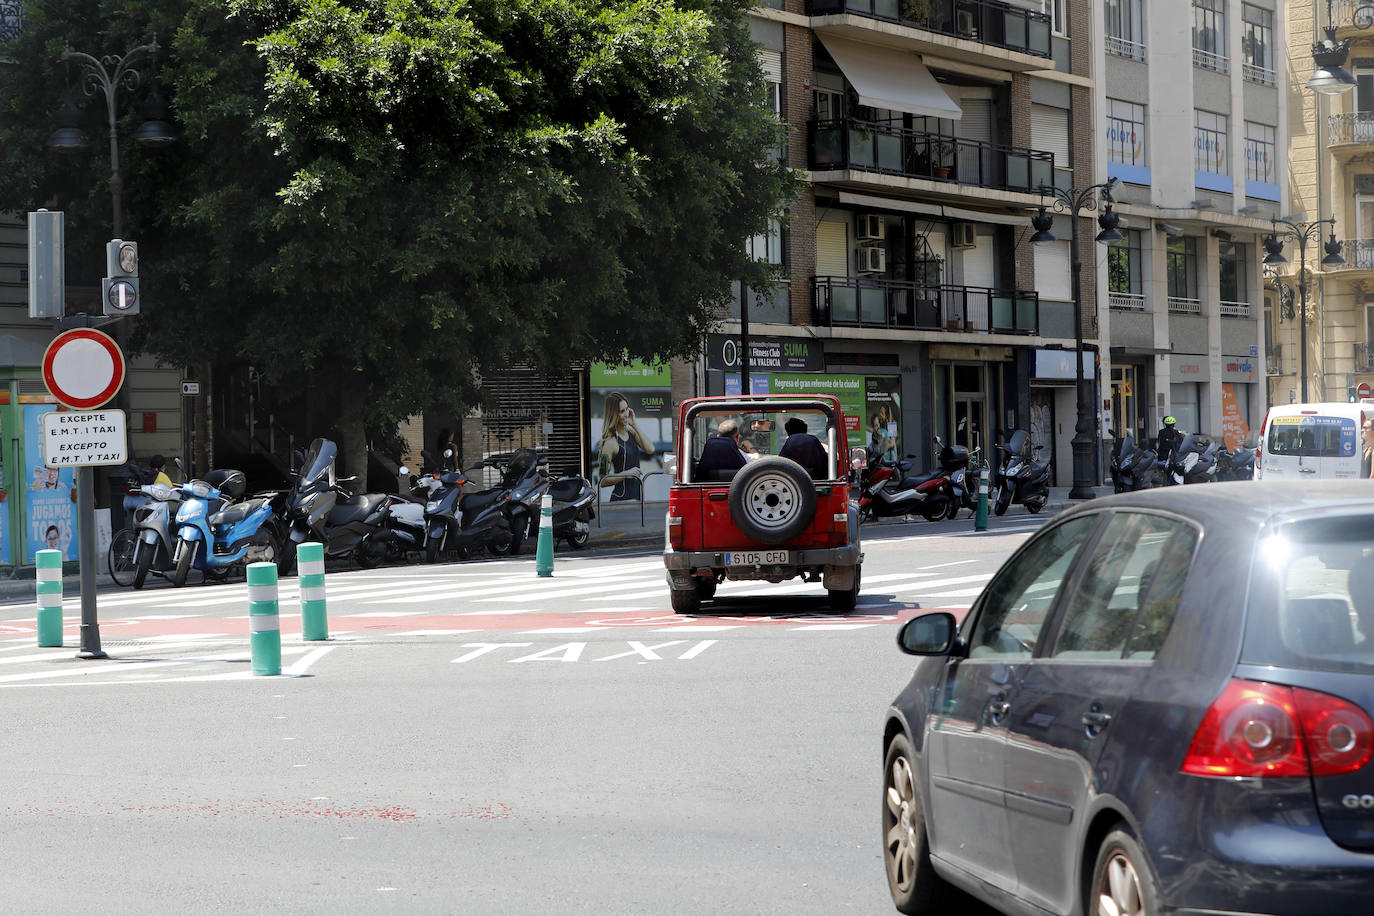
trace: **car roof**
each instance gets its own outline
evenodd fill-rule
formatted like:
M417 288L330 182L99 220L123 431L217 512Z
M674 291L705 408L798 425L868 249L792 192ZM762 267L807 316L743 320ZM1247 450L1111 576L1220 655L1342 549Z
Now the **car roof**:
M1298 482L1261 480L1247 481L1213 482L1203 485L1171 486L1110 496L1086 501L1066 514L1110 508L1153 508L1168 511L1199 522L1206 528L1214 525L1245 526L1252 530L1288 518L1318 515L1347 510L1374 515L1374 484L1353 480L1325 480Z

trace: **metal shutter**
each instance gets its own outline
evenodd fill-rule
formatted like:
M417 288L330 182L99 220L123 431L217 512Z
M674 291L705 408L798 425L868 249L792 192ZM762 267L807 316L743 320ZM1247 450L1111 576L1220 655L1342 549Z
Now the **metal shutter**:
M586 473L583 444L585 440L582 418L582 372L568 372L544 377L529 369L514 369L482 377L482 387L490 400L478 421L482 424L483 451L487 453L508 451L525 446L547 449L548 467L552 474ZM552 433L544 434L544 422L552 422ZM475 457L464 456L469 463L475 463Z
M1036 287L1042 299L1068 302L1072 302L1072 290L1070 274L1070 254L1068 241L1057 241L1053 243L1033 246L1034 256ZM1065 227L1064 232L1070 231Z
M758 51L758 62L763 72L764 82L782 83L782 61L781 52L772 50L762 49Z
M848 224L844 222L822 220L817 224L816 241L816 276L848 276Z
M961 138L989 142L993 141L992 102L986 99L960 98L958 102L963 112L962 117L954 122L956 135Z
M1054 155L1056 168L1068 169L1072 167L1071 149L1069 129L1069 110L1032 103L1031 108L1031 147L1036 150L1050 152Z

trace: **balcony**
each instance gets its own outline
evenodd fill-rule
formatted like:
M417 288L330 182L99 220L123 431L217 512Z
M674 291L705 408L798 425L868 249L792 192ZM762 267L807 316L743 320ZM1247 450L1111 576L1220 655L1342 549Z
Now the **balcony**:
M1374 371L1374 348L1367 342L1355 342L1353 345L1354 371L1361 372L1367 372Z
M1221 317L1239 318L1246 319L1252 318L1254 314L1253 306L1247 302L1221 300L1219 303L1219 313Z
M1273 376L1277 376L1282 374L1281 361L1282 350L1281 345L1276 344L1266 350L1265 357L1265 361L1266 375Z
M1245 81L1272 87L1276 85L1276 70L1246 62L1242 62L1242 76Z
M903 15L903 0L808 0L808 13L813 16L851 14L899 24L1044 58L1051 57L1050 17L1046 14L1022 9L994 0L930 0L928 12L922 15Z
M1105 38L1107 53L1124 58L1143 62L1147 60L1146 46L1140 43L1108 34Z
M813 171L847 169L942 181L985 188L1033 192L1043 185L1053 185L1055 181L1053 153L940 135L882 123L846 119L810 122L810 166Z
M1144 294L1116 292L1108 292L1108 298L1109 308L1115 310L1141 312L1146 311L1146 303Z
M1374 112L1357 112L1332 115L1328 117L1328 143L1333 154L1345 160L1359 152L1365 152L1362 147L1374 144Z
M1335 266L1324 266L1323 270L1333 272L1360 270L1374 270L1374 239L1343 239L1341 243L1341 255L1346 263Z
M813 323L818 326L837 327L861 327L991 334L1037 335L1038 331L1039 301L1037 292L950 285L934 285L878 278L818 276L813 278Z
M1229 62L1225 56L1210 51L1193 48L1193 63L1195 67L1223 74L1229 74Z
M1202 315L1202 305L1200 300L1195 298L1177 297L1170 296L1167 300L1168 308L1168 312L1172 314Z

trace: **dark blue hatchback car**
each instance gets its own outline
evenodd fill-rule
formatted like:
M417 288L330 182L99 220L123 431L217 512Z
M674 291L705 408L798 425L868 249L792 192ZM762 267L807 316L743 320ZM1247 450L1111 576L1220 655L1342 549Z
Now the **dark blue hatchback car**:
M898 631L902 650L924 658L886 716L882 820L888 881L897 909L904 913L958 914L960 894L969 893L1011 914L1256 914L1370 916L1374 909L1374 484L1327 481L1314 483L1242 482L1152 490L1093 501L1061 515L1021 546L990 582L961 623L942 611L914 617Z

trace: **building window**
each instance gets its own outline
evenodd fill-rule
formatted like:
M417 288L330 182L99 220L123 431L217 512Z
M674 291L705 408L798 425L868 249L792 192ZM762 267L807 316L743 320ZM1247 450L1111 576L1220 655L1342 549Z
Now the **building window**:
M745 250L752 259L779 266L783 263L782 227L781 220L775 217L770 219L764 232L750 237Z
M1145 48L1143 35L1142 14L1143 0L1105 0L1105 25L1106 45L1109 53L1136 60L1145 60Z
M1273 44L1273 12L1245 2L1242 6L1242 43L1243 75L1246 80L1272 86L1275 82L1275 68Z
M18 0L0 0L0 43L18 38L23 28L23 3Z
M1265 183L1273 183L1275 161L1275 128L1266 125L1246 121L1246 137L1245 158L1246 180Z
M1197 300L1197 290L1196 239L1192 237L1180 237L1169 240L1166 251L1167 265L1168 296L1172 299Z
M1141 233L1137 230L1125 230L1124 239L1110 244L1107 250L1109 291L1115 294L1127 294L1138 295L1142 293L1142 260Z
M1052 33L1061 36L1067 36L1067 27L1066 8L1068 0L1042 0L1045 13L1050 16Z
M1199 109L1195 111L1195 171L1227 176L1230 174L1227 159L1227 146L1228 116Z
M1223 315L1225 304L1249 304L1249 275L1251 267L1250 246L1243 243L1222 240L1218 245L1220 299L1223 304Z
M1223 73L1227 72L1225 39L1226 31L1224 0L1192 0L1193 19L1192 34L1195 66Z
M1145 109L1143 105L1115 99L1107 99L1107 136L1109 161L1135 166L1146 166L1145 132Z

